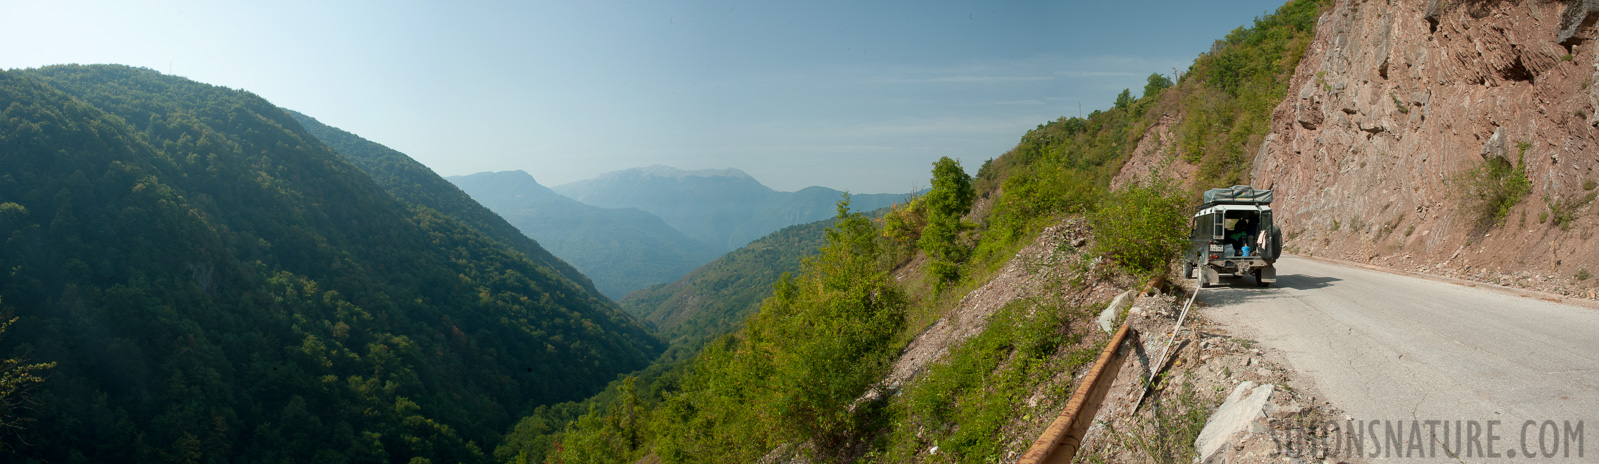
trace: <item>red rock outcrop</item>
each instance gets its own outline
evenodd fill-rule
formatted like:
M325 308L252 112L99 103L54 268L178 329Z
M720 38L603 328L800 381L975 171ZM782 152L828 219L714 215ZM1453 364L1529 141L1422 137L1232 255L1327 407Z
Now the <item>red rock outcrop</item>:
M1317 35L1292 80L1288 98L1273 111L1272 131L1258 149L1251 174L1253 185L1276 190L1278 217L1288 238L1286 250L1587 296L1599 278L1576 279L1581 269L1599 274L1599 247L1592 230L1599 225L1599 207L1581 203L1599 180L1599 47L1595 40L1593 1L1374 1L1340 0L1319 19ZM1460 175L1495 155L1513 162L1521 155L1532 190L1498 227L1480 228L1463 205ZM1577 205L1572 220L1560 227L1547 217L1551 204Z

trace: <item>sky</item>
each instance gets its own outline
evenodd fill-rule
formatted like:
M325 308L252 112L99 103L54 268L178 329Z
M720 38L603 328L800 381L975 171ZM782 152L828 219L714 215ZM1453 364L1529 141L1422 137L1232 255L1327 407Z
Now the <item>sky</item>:
M943 155L959 160L969 173L1013 147L1025 132L1051 120L1108 108L1122 88L1138 95L1150 74L1183 71L1215 40L1281 5L1282 1L875 1L478 1L444 2L161 1L107 2L0 0L0 70L54 65L112 63L144 67L214 85L242 89L407 154L444 176L523 169L545 185L559 185L618 170L657 164L689 169L739 168L775 189L789 191L817 185L860 193L903 193L928 186L932 163Z

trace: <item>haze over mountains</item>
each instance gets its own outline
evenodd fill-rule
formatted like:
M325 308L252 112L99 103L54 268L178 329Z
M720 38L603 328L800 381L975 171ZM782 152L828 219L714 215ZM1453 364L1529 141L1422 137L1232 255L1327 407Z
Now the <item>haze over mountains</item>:
M547 189L524 171L489 172L449 177L449 181L587 275L604 294L618 300L637 290L674 281L711 260L785 227L831 218L844 192L822 187L811 187L795 192L777 192L738 169L687 171L664 166L653 166L604 174L596 178ZM869 211L903 201L905 194L868 194L851 196L853 210Z
M730 251L784 227L825 219L836 215L835 205L844 192L824 187L809 187L796 192L775 191L738 169L689 171L658 165L606 173L595 178L552 187L555 192L591 205L610 208L633 207L652 213L688 236ZM852 210L870 211L904 201L907 194L851 194Z
M601 292L618 300L634 290L672 281L721 255L722 249L686 236L654 215L635 208L604 208L588 205L563 196L537 183L531 175L522 171L506 171L450 177L449 181L499 215L592 278Z

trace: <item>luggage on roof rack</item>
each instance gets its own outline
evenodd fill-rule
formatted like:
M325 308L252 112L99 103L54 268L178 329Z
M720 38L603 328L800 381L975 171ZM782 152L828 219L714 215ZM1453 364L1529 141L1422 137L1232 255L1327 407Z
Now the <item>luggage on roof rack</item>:
M1270 204L1274 198L1271 190L1255 189L1246 185L1237 185L1229 188L1219 188L1206 190L1203 196L1205 204Z

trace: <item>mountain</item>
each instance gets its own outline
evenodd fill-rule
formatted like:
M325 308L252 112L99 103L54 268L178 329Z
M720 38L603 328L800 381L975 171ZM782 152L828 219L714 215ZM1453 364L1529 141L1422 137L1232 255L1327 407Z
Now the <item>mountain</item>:
M663 338L674 347L683 346L690 355L706 340L735 331L740 323L759 308L760 302L772 294L772 285L784 272L798 272L802 258L815 254L825 242L825 231L834 220L831 219L787 227L751 243L693 271L675 282L655 286L630 294L620 302L626 311L655 325Z
M0 305L19 318L0 345L0 353L57 363L20 413L30 420L5 447L25 462L285 461L483 462L511 421L542 405L591 395L618 374L643 367L662 349L658 341L607 299L575 281L535 250L525 254L468 222L434 209L419 199L442 191L401 199L304 130L294 118L256 95L125 66L56 66L33 70L0 72L0 256Z
M425 166L404 154L340 129L328 126L304 114L290 110L284 110L307 131L371 177L378 185L397 198L410 204L423 206L462 222L506 246L547 267L592 292L597 291L593 282L578 269L556 257L545 248L498 215Z
M754 240L784 227L821 220L835 215L834 206L844 192L822 187L810 187L797 192L780 192L771 189L738 169L687 171L664 166L651 166L607 173L594 178L553 187L554 191L587 204L610 208L633 207L652 213L690 237L729 250L737 249ZM852 203L857 211L870 211L904 201L905 194L852 194Z
M588 205L560 195L536 182L532 176L522 171L508 171L449 177L449 181L504 218L528 236L538 238L556 255L570 262L585 274L593 278L601 292L616 299L641 288L672 281L720 255L722 250L688 237L650 213L634 208L603 208Z

